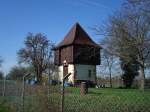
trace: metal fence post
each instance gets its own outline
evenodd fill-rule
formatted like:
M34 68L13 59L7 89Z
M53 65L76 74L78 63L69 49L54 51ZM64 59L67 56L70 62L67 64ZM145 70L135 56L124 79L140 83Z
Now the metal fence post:
M22 89L22 96L21 94L22 98L22 112L24 112L24 97L25 85L25 78L30 75L30 74L30 73L23 76Z
M25 76L23 77L22 88L22 112L24 112L24 94L25 84L24 79L25 81Z
M50 68L49 66L48 75L48 112L52 111L49 109L51 108L50 105L50 82L49 84L51 72L50 73Z
M61 97L62 95L61 102L61 112L63 112L64 108L64 79L62 82L62 93Z
M68 74L63 78L62 83L62 89L61 102L61 112L64 112L64 98L65 100L64 95L64 86L65 80L72 74L70 73Z
M6 77L4 77L3 82L3 96L5 96L6 84Z

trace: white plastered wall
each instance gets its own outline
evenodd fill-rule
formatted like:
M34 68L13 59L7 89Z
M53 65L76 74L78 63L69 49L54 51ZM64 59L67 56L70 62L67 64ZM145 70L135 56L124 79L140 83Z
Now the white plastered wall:
M78 64L75 66L76 70L76 79L79 80L86 80L95 81L96 75L96 66L94 65L84 65ZM91 70L91 77L89 77L89 70Z
M63 66L62 65L58 67L58 72L59 80L62 81L63 77Z
M76 77L75 75L76 79L77 80L86 80L95 81L96 75L96 66L94 65L83 65L79 64L73 65L74 64L69 64L68 67L68 73L71 73L71 76L68 77L68 82L70 82L74 83L74 73L76 72ZM62 65L58 67L59 79L61 82L63 78L63 66ZM91 70L91 77L89 77L89 70ZM76 71L75 70L76 68Z
M69 64L68 69L68 73L72 73L71 74L68 78L68 82L70 82L74 83L74 73L75 69L74 71L74 65L73 64Z
M68 78L68 82L72 82L73 84L74 80L74 65L72 64L68 64L68 73L72 73L71 74ZM62 65L58 67L59 79L61 82L63 78L63 66Z

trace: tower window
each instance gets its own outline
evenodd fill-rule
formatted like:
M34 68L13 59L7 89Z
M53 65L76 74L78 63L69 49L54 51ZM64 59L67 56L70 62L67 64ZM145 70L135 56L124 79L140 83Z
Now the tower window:
M88 70L88 77L91 78L91 70Z

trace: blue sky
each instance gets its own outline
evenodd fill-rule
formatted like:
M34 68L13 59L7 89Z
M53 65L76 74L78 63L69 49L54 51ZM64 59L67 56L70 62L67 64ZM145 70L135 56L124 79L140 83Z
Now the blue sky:
M56 43L58 43L66 34L73 25L78 21L81 25L94 40L98 42L100 38L100 37L95 35L94 32L89 28L95 25L100 25L107 20L107 17L120 7L123 1L124 0L0 0L0 55L4 60L4 62L2 68L3 72L8 73L8 72L12 66L17 65L17 57L16 53L20 48L24 47L23 42L28 32L31 32L36 33L41 32L47 35L48 39Z

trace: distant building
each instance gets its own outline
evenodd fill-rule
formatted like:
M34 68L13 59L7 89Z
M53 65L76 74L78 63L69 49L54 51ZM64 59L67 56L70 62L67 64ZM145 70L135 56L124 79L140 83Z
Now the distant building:
M55 60L54 58L55 65L59 66L58 67L59 77L60 81L67 73L72 73L70 77L68 78L68 82L74 83L78 81L89 81L93 83L96 83L96 65L100 65L100 51L101 47L92 40L89 36L77 22L71 29L61 42L54 48L55 54Z

